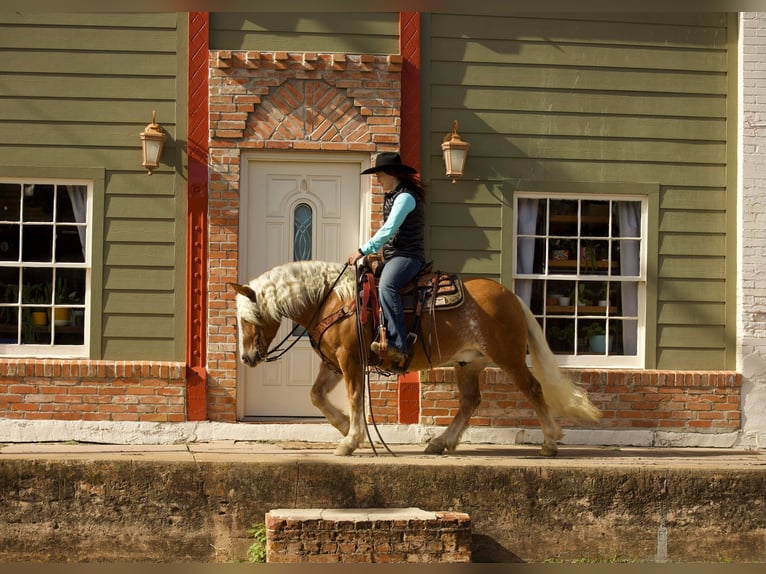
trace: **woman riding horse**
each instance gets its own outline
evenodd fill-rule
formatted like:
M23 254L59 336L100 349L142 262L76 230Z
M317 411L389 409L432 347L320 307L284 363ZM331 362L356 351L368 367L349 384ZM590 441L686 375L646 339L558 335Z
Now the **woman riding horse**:
M380 306L383 312L385 329L381 330L380 340L372 342L371 350L385 360L386 353L391 362L390 371L403 374L409 361L408 353L407 332L401 298L399 291L421 271L425 263L424 246L424 188L415 176L416 170L402 162L399 153L383 152L376 157L375 166L364 170L362 174L374 174L385 193L383 207L384 223L374 236L348 258L348 263L352 265L361 257L378 252L382 248L385 263L379 281Z

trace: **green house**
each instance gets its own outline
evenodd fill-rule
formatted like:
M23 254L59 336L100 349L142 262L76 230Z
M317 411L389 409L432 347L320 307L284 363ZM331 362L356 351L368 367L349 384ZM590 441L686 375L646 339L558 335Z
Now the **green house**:
M682 443L746 444L763 431L743 423L744 389L761 389L762 382L742 370L743 341L752 337L749 321L757 264L742 257L758 227L744 216L753 149L739 119L758 112L749 90L761 66L750 57L747 31L763 25L760 15L710 12L641 14L472 12L468 6L458 13L338 12L103 13L81 14L0 13L0 218L0 358L5 378L20 370L30 379L37 363L72 372L67 376L112 400L113 409L24 409L0 401L0 416L18 418L177 422L196 420L242 422L317 417L307 394L318 365L306 341L283 361L250 370L239 365L232 293L227 287L294 258L344 260L381 221L379 193L361 172L380 151L395 150L419 170L427 188L427 252L438 270L489 277L516 291L536 315L557 358L600 402L606 421L583 441L618 441L611 434L639 432L638 442L677 439ZM431 372L397 382L380 377L379 389L415 389L415 407L396 397L379 399L385 423L443 424L422 411L428 390L451 378ZM464 172L454 180L446 175L440 144L454 127L470 146ZM166 134L160 165L150 175L142 164L141 134L154 115ZM487 409L486 426L525 428L524 418ZM141 384L155 400L123 408ZM23 393L20 404L33 404L42 387ZM506 383L494 370L484 385ZM138 386L118 386L127 376Z

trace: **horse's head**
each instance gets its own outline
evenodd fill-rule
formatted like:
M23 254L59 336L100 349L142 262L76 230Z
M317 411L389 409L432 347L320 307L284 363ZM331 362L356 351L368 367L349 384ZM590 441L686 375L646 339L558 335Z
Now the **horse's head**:
M279 322L265 320L259 313L256 295L252 288L247 285L241 285L233 283L228 283L237 294L236 302L240 359L246 365L252 367L267 359L269 346L274 338L280 326Z

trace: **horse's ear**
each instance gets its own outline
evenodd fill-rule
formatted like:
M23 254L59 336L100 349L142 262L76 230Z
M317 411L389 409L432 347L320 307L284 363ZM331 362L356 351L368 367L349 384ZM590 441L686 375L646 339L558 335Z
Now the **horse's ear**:
M250 287L246 285L242 285L234 283L228 283L236 293L244 296L249 299L253 302L256 302L256 296L254 291Z

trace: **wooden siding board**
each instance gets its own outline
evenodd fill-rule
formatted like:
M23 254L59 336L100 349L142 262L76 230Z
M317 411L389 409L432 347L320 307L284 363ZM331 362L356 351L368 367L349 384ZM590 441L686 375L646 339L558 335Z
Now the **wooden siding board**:
M129 144L134 145L138 144L139 162L140 168L140 142L138 135L144 126L133 125L101 124L97 130L92 129L92 125L81 123L55 122L55 129L51 129L52 124L0 121L0 145L40 145L60 147L67 146L79 146L97 149L110 148L125 149ZM170 135L175 131L173 124L168 124L166 129ZM166 148L170 150L174 147L170 145ZM147 124L152 120L150 114Z
M432 109L448 110L452 113L477 110L503 110L509 113L540 112L551 114L573 113L578 114L627 115L633 117L653 116L652 117L726 118L726 99L725 95L648 93L629 97L624 93L602 93L597 91L585 93L578 97L567 90L521 89L514 86L468 86L443 84L433 87L431 101Z
M49 50L54 52L64 47L74 47L81 52L119 52L124 51L152 53L175 53L176 49L175 35L170 28L167 34L161 34L157 28L130 28L74 26L26 26L0 26L0 50L5 48L35 50Z
M657 355L657 369L662 370L692 370L696 371L713 370L720 370L722 364L725 364L726 358L726 352L720 349L713 349L707 348L703 350L695 349L685 349L667 348L659 347Z
M660 181L676 186L693 186L698 187L707 183L718 188L726 184L726 174L719 166L707 165L688 165L681 169L675 164L670 163L666 164L646 162L636 163L613 161L594 161L517 157L524 150L507 146L495 150L493 157L470 157L466 169L466 177L471 178L479 176L496 180L509 179L572 181L586 182L592 181L621 183L627 181ZM430 166L433 173L443 173L444 166L442 158L434 157Z
M506 39L511 38L520 41L535 41L574 42L588 44L608 43L617 46L654 46L666 48L726 48L726 34L720 30L727 25L723 14L699 13L705 20L692 24L692 18L682 16L673 22L673 15L656 19L651 14L612 15L589 13L578 16L574 14L557 16L528 14L505 18L489 16L478 16L470 18L454 14L434 14L434 27L438 30L460 30L461 36L468 38ZM637 26L642 20L645 24Z
M93 99L98 100L109 99L118 102L124 100L144 100L151 114L151 106L153 101L173 101L176 93L176 81L174 77L157 77L121 76L108 79L94 80L85 74L77 75L33 75L8 73L0 75L5 94L18 97L24 94L50 95L60 99L69 99L80 100L70 105L87 105L87 101ZM115 118L119 117L119 110L117 102L114 107ZM151 115L146 122L150 123Z
M44 95L37 97L0 95L0 121L12 120L27 123L46 121L54 123L62 123L105 124L114 123L117 115L120 122L130 124L135 133L140 133L151 120L151 110L156 111L158 121L164 125L172 126L176 111L174 101L156 101L149 103L142 99L131 100L123 99L118 101L105 99L89 99L86 106L73 104L69 99L59 98L56 94ZM114 111L117 106L118 114Z
M436 109L433 113L434 125L450 126L453 119L458 119L461 132L556 136L574 136L592 138L624 138L626 133L635 139L641 139L674 141L710 141L722 143L726 141L726 120L722 118L691 118L649 117L643 116L635 117L613 114L589 114L529 112L512 116L503 111L461 111L456 114L454 110Z
M702 279L726 279L726 259L723 257L706 257L668 256L664 255L659 258L658 272L661 276L667 278Z
M137 220L164 219L170 222L174 221L175 213L175 199L171 197L162 197L152 196L148 197L134 196L110 196L106 198L105 206L107 219L126 218L131 218Z
M270 50L391 54L399 53L398 12L383 13L365 13L331 14L320 13L299 15L284 13L212 13L210 20L210 49Z
M107 242L129 242L154 243L173 243L176 236L176 229L175 221L159 220L116 219L111 219L106 222L104 233L104 237Z
M175 28L177 20L176 13L133 13L129 12L119 13L71 13L61 12L57 13L35 12L6 12L2 14L2 26L15 26L50 27L55 28L67 26L83 29L94 28L149 28L155 31L159 28L170 30Z
M123 290L140 292L149 291L173 291L177 285L174 268L170 267L163 268L135 267L124 267L112 266L105 270L104 285L104 290Z
M33 69L36 74L75 75L89 75L99 77L130 74L144 76L173 76L176 68L176 55L172 53L151 53L139 58L133 53L109 52L96 52L85 54L74 51L61 51L54 53L37 51L10 49L2 49L0 53L0 71L12 73L28 73Z
M456 233L454 227L444 227L432 225L429 232L431 245L437 245L440 249L447 250L462 250L479 251L483 250L500 251L502 248L502 231L498 229L476 228L461 229L460 233Z
M496 68L493 63L516 70L534 66L544 70L555 70L562 73L573 67L583 72L607 72L622 67L627 74L643 70L686 72L726 72L727 60L726 50L700 49L669 49L665 47L647 48L637 46L601 45L578 44L547 39L536 42L519 41L514 39L502 40L475 40L468 38L436 38L433 43L433 48L440 60L448 62L462 62L474 67Z
M699 279L659 278L657 282L658 302L674 301L723 303L724 299L726 284L725 280Z
M169 245L126 243L111 243L106 245L104 253L105 263L108 266L134 267L137 273L141 273L143 268L160 267L173 267L176 262L174 245Z
M172 316L173 310L175 306L175 295L172 293L155 293L144 291L142 292L107 292L104 301L104 313L111 315L140 315L165 316Z
M679 255L717 257L725 257L727 253L726 235L720 235L700 233L662 233L659 237L659 255Z
M577 138L554 135L539 137L487 133L473 138L471 152L486 157L495 155L498 149L516 148L523 151L525 156L532 158L544 158L553 160L612 161L622 161L656 163L670 163L674 165L715 163L720 160L721 154L725 152L726 144L722 142L699 142L649 140L645 139L589 137ZM464 128L460 131L467 138L471 132ZM431 144L439 145L440 139Z
M663 302L658 307L658 324L669 325L725 325L725 305L722 303L713 303L697 302L693 303L681 302Z
M167 360L166 357L171 357L175 355L175 344L173 340L161 339L150 339L142 336L133 338L109 337L104 337L103 348L103 355L117 361L122 360L135 360L136 357L140 357L144 361L158 361Z
M570 91L570 97L583 96L590 92L606 91L615 93L624 98L636 94L642 95L647 93L678 94L725 95L727 86L727 77L724 72L702 73L695 71L638 70L633 68L615 69L562 68L551 66L516 66L508 64L491 65L474 63L433 62L432 71L435 85L448 85L457 77L464 86L499 87L512 86L516 88L562 90Z

